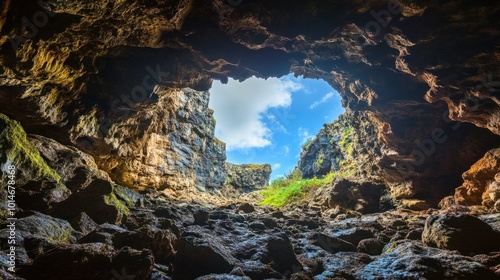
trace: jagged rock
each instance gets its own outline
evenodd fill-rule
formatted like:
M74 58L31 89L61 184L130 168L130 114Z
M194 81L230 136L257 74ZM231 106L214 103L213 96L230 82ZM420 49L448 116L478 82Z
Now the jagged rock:
M74 230L71 226L70 223L64 220L55 218L38 212L34 212L34 213L28 216L18 219L16 223L16 230L20 231L25 233L21 236L31 235L42 238L65 243L75 242L76 240L74 236Z
M469 257L462 256L454 252L432 248L422 246L419 242L413 241L399 241L390 245L386 251L376 260L368 264L354 275L356 279L442 279L448 278L473 279L498 279L494 272Z
M81 212L79 215L74 218L71 222L72 227L77 230L82 232L85 235L96 229L97 225L85 212Z
M219 239L204 233L198 227L191 227L191 229L182 234L176 247L177 253L175 266L178 273L189 275L194 278L195 277L213 273L229 273L233 268L237 262L237 261Z
M427 218L422 236L422 242L427 246L436 247L442 249L453 250L457 250L463 253L478 253L491 252L500 249L500 233L493 230L488 224L473 216L466 214L455 215L451 214L443 214L441 215L432 215Z
M99 224L106 223L120 224L123 216L129 214L129 210L125 204L116 197L113 186L110 182L100 179L95 180L82 190L73 194L66 200L54 206L50 211L50 213L58 217L71 221L83 211L96 222Z
M354 227L354 228L343 230L337 232L333 232L332 235L334 237L339 238L352 244L356 247L360 241L364 239L372 238L373 237L373 233L371 230L359 228Z
M127 246L137 250L146 249L150 249L152 252L156 262L161 263L165 263L167 259L176 253L174 247L178 237L170 231L156 228L150 225L144 225L144 226L132 232L130 231L118 232L113 237L113 245L118 248Z
M19 122L15 121L0 113L0 165L2 172L1 176L2 180L15 182L16 193L17 197L17 205L21 207L27 207L33 210L46 211L53 204L61 201L67 198L71 192L66 187L61 181L61 177L50 167L35 146L29 141L25 132ZM15 174L10 174L14 180L7 178L7 171ZM7 188L2 188L0 192L5 196ZM6 208L3 204L1 209ZM9 167L14 167L14 169L9 169Z
M466 172L462 175L464 182L461 186L456 189L453 198L452 203L441 202L443 206L451 206L448 204L473 205L484 205L490 208L494 208L494 204L500 199L498 183L499 179L497 181L495 175L500 171L500 149L494 149L489 151Z
M99 168L91 156L73 147L61 144L52 139L38 135L31 135L28 139L38 150L48 164L61 178L62 182L72 191L76 191L84 188L91 183L93 179L97 178L105 180L110 180L108 174L101 170Z
M228 163L225 164L225 169L227 176L226 182L242 192L247 192L262 188L269 184L270 175L272 171L271 166L268 164L259 165L255 164L243 164L239 165Z
M344 178L334 181L332 188L325 189L330 192L323 205L332 208L333 208L339 205L348 209L355 209L359 212L366 213L372 213L379 210L381 193L382 195L383 186L367 182L357 183Z
M97 243L83 244L61 245L41 255L34 260L31 266L23 268L18 274L29 279L73 279L78 280L91 279L102 280L130 278L148 280L153 266L153 257L150 251L146 250L140 251L133 250L129 248L116 251L109 245Z
M313 238L312 244L316 245L331 253L344 252L357 252L356 248L353 244L336 237L331 236L321 233L314 235Z
M10 247L14 245L16 262L17 266L29 264L32 258L42 253L47 244L60 243L72 243L76 241L78 235L67 221L54 218L50 216L36 212L26 212L24 217L20 217L15 223L15 244L9 243L11 232L8 226L9 222L2 222L0 232L0 249L2 252L2 256L0 259L0 266L5 267L9 267L7 254L10 253Z
M102 243L107 244L112 246L114 245L113 241L116 235L120 233L124 233L128 231L115 225L105 223L98 226L92 231L77 241L81 244L90 243Z
M355 279L353 275L360 270L366 265L372 261L369 255L362 253L339 252L333 255L331 255L322 259L323 265L323 270L320 275L316 275L314 279L322 279L348 278Z
M362 253L365 253L371 255L380 255L382 252L386 243L385 243L381 240L377 238L367 238L369 239L364 239L359 242L357 246L357 250Z
M298 261L289 238L285 233L279 233L274 235L267 237L266 244L265 246L266 250L261 258L262 262L267 264L273 269L285 276L291 275L302 270L302 265Z
M255 210L254 206L248 203L245 203L241 204L238 208L238 212L249 213L251 213L255 211Z
M251 280L251 278L246 276L238 276L227 274L217 274L219 275L213 274L209 274L211 275L202 276L195 279L198 280Z

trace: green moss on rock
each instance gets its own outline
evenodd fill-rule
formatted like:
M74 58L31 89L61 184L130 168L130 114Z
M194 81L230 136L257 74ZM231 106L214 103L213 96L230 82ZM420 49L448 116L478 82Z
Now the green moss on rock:
M112 194L105 196L105 202L106 204L114 206L118 211L126 215L128 215L130 214L130 210L129 209L123 202L118 199L114 193L110 193Z
M0 134L0 150L4 151L8 160L15 164L27 169L33 172L36 177L46 177L51 178L58 182L61 179L59 175L47 164L40 154L40 153L27 139L25 131L18 122L10 119L6 116L0 113L0 127L4 127Z

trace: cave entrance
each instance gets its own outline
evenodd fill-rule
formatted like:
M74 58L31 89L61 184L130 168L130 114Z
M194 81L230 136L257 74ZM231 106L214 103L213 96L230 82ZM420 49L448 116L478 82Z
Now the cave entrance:
M307 141L315 137L324 124L333 122L344 110L340 101L340 96L329 84L322 80L312 79L306 79L289 74L280 78L274 78L262 79L253 77L241 82L231 79L225 84L215 80L212 86L209 106L214 110L214 116L217 121L215 135L226 144L228 162L239 164L248 163L269 163L272 167L271 181L291 172L297 164L302 147Z

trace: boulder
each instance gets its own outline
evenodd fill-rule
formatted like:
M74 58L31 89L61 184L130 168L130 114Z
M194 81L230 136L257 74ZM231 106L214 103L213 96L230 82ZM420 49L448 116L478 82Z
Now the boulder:
M328 235L322 233L318 233L313 236L312 244L320 247L328 252L332 253L343 252L356 252L357 250L355 246L353 244L336 237Z
M178 253L176 256L174 266L176 273L189 275L192 278L213 273L229 273L233 268L237 262L228 249L219 238L210 235L206 233L198 226L193 226L182 234L175 248Z
M357 248L358 252L365 253L371 255L380 255L382 252L386 243L381 240L377 238L367 238L369 239L364 239L359 242Z
M410 280L431 279L498 279L494 272L489 269L485 266L475 261L472 258L460 255L457 253L434 248L424 247L419 241L408 241L402 240L394 243L387 247L383 255L360 270L355 274L355 279L406 279Z
M453 250L457 250L462 253L483 253L495 251L500 249L500 234L493 230L491 226L476 217L466 214L460 214L456 215L450 214L441 214L437 215L432 215L427 218L422 236L422 242L427 246L436 247L442 249Z
M332 233L332 236L346 241L354 245L355 246L357 246L360 241L364 239L372 238L374 233L370 230L361 228L352 228L350 229L343 230L336 232Z
M176 252L174 248L177 238L175 234L168 230L162 230L150 225L144 225L144 226L133 231L124 231L115 234L113 238L113 245L118 248L128 246L132 248L140 250L143 249L150 249L153 253L156 262L161 263L166 263L168 257L172 257Z
M92 243L88 244L75 244L58 246L35 258L32 265L24 268L17 274L28 279L45 279L64 280L68 279L81 280L93 279L98 280L121 279L131 279L144 280L149 279L153 266L153 257L151 251L147 250L138 251L128 248L124 248L118 251L111 246L100 243Z
M85 188L73 194L66 200L54 206L50 211L52 215L71 221L77 217L81 212L85 212L92 219L99 224L104 223L120 224L123 216L129 214L130 212L124 202L118 199L115 194L113 185L109 181L98 179L92 182Z
M95 230L98 225L84 212L82 212L74 218L71 222L72 227L86 235L87 234L92 231Z

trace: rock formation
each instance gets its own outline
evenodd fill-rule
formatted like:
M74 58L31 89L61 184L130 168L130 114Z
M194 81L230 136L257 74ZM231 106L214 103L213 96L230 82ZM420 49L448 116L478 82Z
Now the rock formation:
M48 1L8 0L0 2L0 164L2 184L0 199L10 201L8 185L16 185L15 204L1 203L0 277L10 279L256 279L388 278L393 279L496 279L500 277L498 246L489 247L484 244L498 239L500 126L498 24L500 7L495 1L346 1L265 1L203 0ZM208 107L209 91L213 80L279 77L290 73L326 81L341 94L346 113L332 124L328 124L303 152L298 168L306 178L324 175L332 170L349 174L315 191L310 204L283 212L234 200L224 205L208 205L204 199L219 192L226 180L224 143L214 137L215 122ZM262 185L261 181L233 171L229 178L244 189ZM11 247L15 247L16 275L8 271ZM9 227L8 217L17 218L14 238ZM394 207L410 209L373 214ZM487 235L485 241L472 227ZM260 173L269 176L265 166ZM251 195L244 197L254 204Z
M260 189L268 185L270 177L272 170L270 164L257 165L259 164L245 164L239 165L228 163L226 163L225 167L225 171L227 176L226 183L243 192L248 192Z

